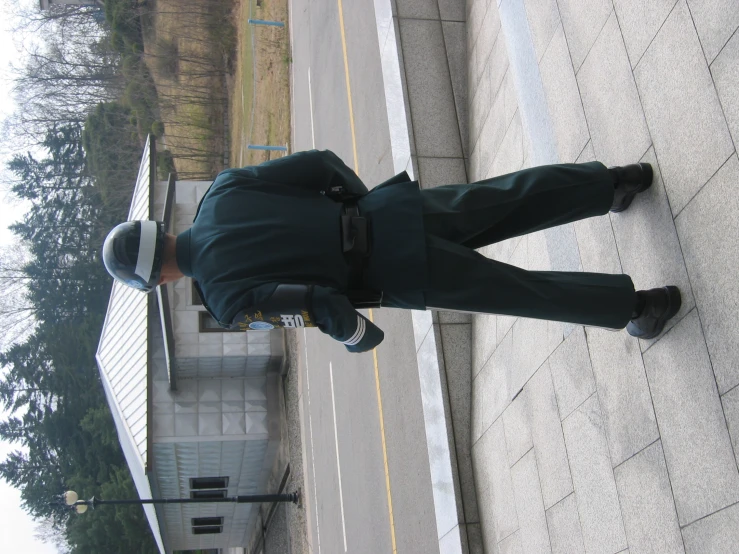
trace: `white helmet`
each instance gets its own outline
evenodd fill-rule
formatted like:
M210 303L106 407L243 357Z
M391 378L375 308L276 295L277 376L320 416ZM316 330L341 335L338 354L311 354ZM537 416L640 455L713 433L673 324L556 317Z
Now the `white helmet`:
M156 221L140 220L121 223L111 230L107 237L103 246L103 260L108 273L122 283L145 292L150 292L158 285L162 268L165 231L164 224Z

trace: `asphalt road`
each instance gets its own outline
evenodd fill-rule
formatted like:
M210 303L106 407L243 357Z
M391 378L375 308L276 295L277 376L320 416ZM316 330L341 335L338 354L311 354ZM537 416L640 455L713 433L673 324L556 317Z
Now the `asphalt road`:
M303 493L313 553L436 553L438 546L411 313L383 308L373 312L374 321L385 331L385 340L374 353L348 354L343 346L314 328L299 335L306 362L301 384L304 402L303 433L305 437L307 488ZM332 150L357 171L369 188L394 174L373 5L372 1L343 0L291 0L293 151L315 148ZM347 95L347 72L349 76L351 95Z

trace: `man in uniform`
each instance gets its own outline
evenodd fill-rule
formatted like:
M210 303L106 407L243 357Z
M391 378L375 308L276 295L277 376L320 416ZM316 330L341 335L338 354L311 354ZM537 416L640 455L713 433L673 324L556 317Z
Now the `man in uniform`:
M204 196L191 228L177 236L165 233L162 223L147 221L125 222L111 231L102 251L107 270L118 280L148 292L158 285L188 276L196 280L205 307L223 327L250 329L316 326L355 353L370 350L383 341L383 332L356 310L361 307L378 306L417 309L430 308L520 316L617 329L626 328L634 337L651 338L661 334L666 321L677 313L681 302L679 290L671 286L636 292L630 276L577 272L528 271L486 258L473 249L506 239L589 217L626 210L636 195L652 185L652 167L644 163L609 169L598 162L537 167L467 185L454 185L422 190L404 172L369 191L358 177L332 151L311 151L294 154L256 166L222 171Z

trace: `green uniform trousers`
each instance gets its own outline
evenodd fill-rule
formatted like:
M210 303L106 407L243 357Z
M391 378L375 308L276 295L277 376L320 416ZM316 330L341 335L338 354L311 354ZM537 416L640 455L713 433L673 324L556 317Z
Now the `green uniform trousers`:
M498 314L561 321L608 328L624 328L631 318L636 299L634 286L630 276L576 272L529 271L484 257L473 249L528 233L608 213L613 201L614 191L611 174L602 163L591 163L542 166L466 185L445 186L422 190L422 196L430 286L424 293L427 308Z

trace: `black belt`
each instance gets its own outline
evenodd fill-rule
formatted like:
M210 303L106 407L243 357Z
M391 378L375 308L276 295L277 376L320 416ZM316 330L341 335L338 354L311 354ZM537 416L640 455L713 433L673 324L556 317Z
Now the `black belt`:
M369 222L367 218L361 216L357 204L353 203L344 203L342 212L341 223L342 248L344 255L353 258L365 258L369 256L370 252L370 243Z
M364 277L367 261L371 253L370 221L361 215L356 202L345 202L343 206L341 218L341 231L342 251L349 267L348 286L348 297L356 307L367 307L380 306L382 293L369 290L365 288Z

